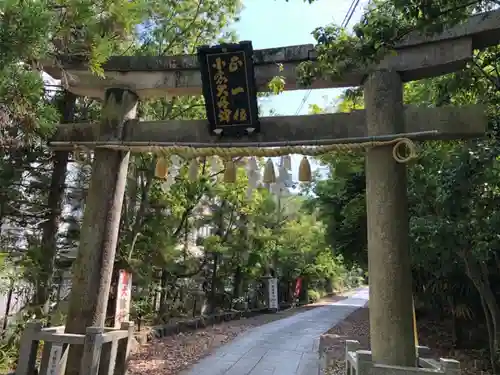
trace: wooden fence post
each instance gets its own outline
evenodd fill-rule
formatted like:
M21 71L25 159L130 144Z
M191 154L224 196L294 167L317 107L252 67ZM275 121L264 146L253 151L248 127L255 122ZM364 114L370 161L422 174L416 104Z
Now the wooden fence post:
M28 322L24 331L22 335L18 362L16 368L15 375L30 375L34 374L36 363L38 347L39 343L36 339L36 334L40 332L42 328L42 323L38 321L34 322Z
M131 343L134 336L134 322L122 322L120 330L128 330L128 337L119 341L117 350L115 366L114 371L114 375L124 375L127 373L128 365L128 359Z
M100 360L103 337L104 329L103 327L88 327L86 330L86 334L84 342L83 354L81 362L80 371L80 375L98 375Z

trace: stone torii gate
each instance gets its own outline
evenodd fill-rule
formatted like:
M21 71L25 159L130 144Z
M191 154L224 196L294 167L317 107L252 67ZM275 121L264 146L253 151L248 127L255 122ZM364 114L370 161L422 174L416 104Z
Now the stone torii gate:
M101 122L94 124L61 124L49 144L55 149L92 148L95 152L90 186L83 221L79 251L76 263L69 314L75 319L67 322L66 332L83 333L87 325L103 326L117 239L120 216L130 152L146 150L150 146L183 145L197 147L223 147L242 146L271 147L281 142L304 145L311 145L356 142L375 135L395 138L397 134L420 132L420 140L445 140L475 138L485 135L487 123L484 107L479 106L424 108L403 106L402 91L403 82L441 75L462 69L472 58L473 50L498 44L500 37L500 10L471 17L467 22L434 36L410 35L396 47L397 54L389 56L378 65L352 72L335 82L317 80L311 88L346 87L364 85L365 110L348 113L260 118L261 133L234 139L218 139L209 133L204 120L143 122L136 120L136 107L139 99L160 96L201 94L201 79L196 56L152 57L112 57L105 66L106 79L93 77L85 65L68 62L64 64L65 74L61 74L55 65L44 68L55 78L62 78L72 93L104 99ZM378 363L414 367L416 359L412 315L412 291L411 268L408 246L408 222L406 166L393 160L391 145L369 149L366 155L366 165L371 341L373 360ZM285 76L287 90L297 89L295 68L302 61L311 59L311 45L255 51L254 59L257 88L261 91L267 90L267 83L276 75ZM276 62L283 63L284 70L278 73Z

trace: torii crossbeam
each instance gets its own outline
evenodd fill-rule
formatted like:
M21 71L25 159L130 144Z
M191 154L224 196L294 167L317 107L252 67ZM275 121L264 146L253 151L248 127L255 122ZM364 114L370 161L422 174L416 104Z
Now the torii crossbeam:
M359 110L349 113L339 113L299 116L267 117L261 118L261 132L255 135L238 138L217 138L208 133L205 120L188 120L146 121L130 120L125 122L120 140L110 138L106 135L100 135L95 131L99 124L79 123L60 125L50 144L55 149L74 149L83 147L91 149L102 146L121 146L133 152L142 152L150 150L148 146L163 147L182 145L193 147L238 147L242 146L267 147L276 147L284 143L311 146L344 142L353 143L370 140L366 126L366 111ZM415 106L410 106L405 109L405 117L403 133L423 133L412 138L422 140L444 140L473 138L483 136L485 132L486 114L482 105L472 105L463 107L420 108Z

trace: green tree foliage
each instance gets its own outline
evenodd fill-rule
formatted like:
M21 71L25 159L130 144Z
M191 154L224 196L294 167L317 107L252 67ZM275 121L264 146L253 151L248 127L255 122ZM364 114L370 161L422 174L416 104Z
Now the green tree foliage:
M419 158L409 169L410 236L417 307L452 319L456 346L472 345L489 348L491 369L498 373L499 302L496 290L498 283L498 214L497 210L498 194L498 109L499 85L498 46L483 51L476 53L470 65L462 71L433 79L405 84L404 102L426 106L460 105L479 103L486 104L489 117L488 136L480 140L445 142L430 142L421 146ZM498 5L493 1L443 1L421 2L395 0L391 1L372 1L359 22L350 32L334 25L318 28L314 33L318 41L319 65L303 64L302 71L305 83L319 76L335 79L347 71L368 65L391 53L395 44L412 32L433 33L460 22L475 12L489 10ZM327 235L333 248L351 263L367 265L364 169L363 159L355 155L329 155L320 159L330 170L329 178L316 184L311 204L327 226ZM355 89L347 91L338 109L343 111L362 107L362 90ZM476 325L471 329L470 319L483 319L487 330L481 334ZM480 338L489 337L487 344ZM465 339L466 330L471 337Z
M352 31L348 31L337 25L333 24L315 29L313 34L318 43L316 47L320 64L313 64L309 62L302 64L300 71L304 85L309 83L318 76L334 79L351 70L358 70L380 60L387 55L391 53L397 43L412 33L432 33L441 31L462 21L473 12L489 10L497 5L495 1L483 1L451 0L418 2L405 0L388 1L384 0L374 0L369 3L362 16L360 21L354 25Z
M18 272L15 279L16 287L22 287L28 296L26 314L36 313L54 324L62 323L65 311L65 296L58 287L58 277L70 272L76 249L93 155L81 152L72 155L48 150L44 143L69 103L72 107L75 121L95 121L99 119L100 103L90 98L78 98L72 103L67 92L49 92L43 83L41 70L47 60L59 65L68 60L87 61L94 74L102 74L102 64L111 55L165 55L193 53L198 45L236 40L230 24L238 19L241 0L170 1L156 2L117 0L103 2L87 1L4 0L0 5L0 251ZM294 196L277 199L264 189L256 189L251 197L247 196L247 178L241 167L235 184L222 182L223 166L213 171L206 160L200 160L198 180L192 181L188 176L190 160L182 160L179 174L167 190L164 182L154 177L156 155L142 154L131 157L115 269L132 270L135 286L133 316L146 320L167 320L173 316L215 311L219 309L261 307L264 300L262 277L273 271L280 281L281 301L292 303L295 279L302 276L305 286L317 295L359 284L357 273L345 268L342 257L334 254L325 236L326 227L317 215L303 210L304 199ZM139 117L144 120L198 119L204 117L204 106L201 97L166 97L140 102ZM9 331L11 339L1 343L1 371L11 368L15 359L4 354L16 353L20 331ZM280 76L271 83L273 91L279 92L283 84ZM39 306L51 306L49 315ZM2 275L13 269L4 267Z

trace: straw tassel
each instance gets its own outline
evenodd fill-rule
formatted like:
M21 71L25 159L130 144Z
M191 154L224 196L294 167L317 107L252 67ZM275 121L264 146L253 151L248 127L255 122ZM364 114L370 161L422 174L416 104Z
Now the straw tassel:
M236 182L236 167L232 159L230 159L226 161L225 165L224 178L224 182L228 183L232 183Z
M299 181L302 182L311 182L312 178L311 173L311 167L308 158L304 156L301 161L299 166L298 177Z
M269 158L266 163L265 165L263 178L263 182L266 184L275 183L276 181L276 176L274 168L274 164L271 158Z
M193 158L190 163L188 173L188 180L192 182L198 180L199 166L197 158Z
M155 177L161 179L166 179L168 175L168 163L167 159L163 157L159 157L157 160L155 168Z

